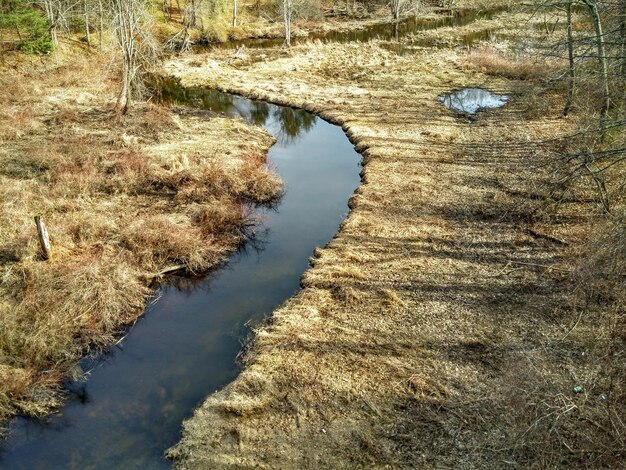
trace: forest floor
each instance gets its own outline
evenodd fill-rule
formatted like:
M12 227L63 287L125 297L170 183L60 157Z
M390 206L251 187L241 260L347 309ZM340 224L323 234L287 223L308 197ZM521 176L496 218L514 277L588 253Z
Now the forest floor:
M138 103L126 117L114 113L117 82L111 75L111 59L107 54L88 56L69 47L50 57L28 57L12 53L4 54L0 66L0 293L0 422L16 413L38 415L48 412L61 402L60 381L78 373L76 362L91 351L111 345L123 327L140 316L151 293L149 286L166 268L181 267L197 272L217 264L243 240L242 227L248 223L243 202L267 202L281 192L281 181L264 164L266 153L274 139L261 129L202 111ZM41 260L35 225L35 215L43 216L51 238L52 258L48 261Z
M566 135L576 130L577 119L561 119L563 93L538 79L556 72L561 64L512 58L503 42L477 50L413 47L409 55L391 53L388 42L375 41L361 44L305 44L287 50L249 49L233 58L233 51L220 50L175 59L166 64L164 73L178 77L184 86L204 86L305 109L341 126L365 158L361 185L350 201L351 210L334 241L316 251L311 267L302 278L303 289L275 312L249 346L240 377L207 399L184 425L182 441L167 453L182 468L619 468L625 445L606 431L624 415L619 396L612 395L616 381L624 385L624 365L613 351L616 344L605 311L576 294L576 259L585 256L583 246L600 215L584 186L558 198L548 191L554 159ZM443 93L467 86L480 86L511 97L505 108L481 113L475 122L445 109L436 98ZM500 21L509 34L541 35L521 16L518 23Z

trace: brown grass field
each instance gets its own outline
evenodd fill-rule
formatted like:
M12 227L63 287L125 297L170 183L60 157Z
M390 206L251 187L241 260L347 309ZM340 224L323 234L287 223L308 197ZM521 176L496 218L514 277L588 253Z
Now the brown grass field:
M585 111L562 120L563 90L536 78L556 71L558 64L540 64L508 54L506 43L487 45L478 50L415 48L413 54L398 56L377 43L298 46L289 51L248 51L234 60L226 50L169 62L164 72L179 77L187 86L207 86L306 109L342 126L364 157L362 184L350 202L351 211L334 241L316 251L312 266L302 279L303 290L284 304L260 327L246 354L244 370L235 382L209 397L184 425L182 441L167 453L180 468L621 468L626 454L623 292L619 281L598 287L600 276L589 261L596 256L604 267L625 262L617 230L608 256L589 240L606 240L604 219L588 183L575 184L557 196L550 190L559 154L585 119ZM510 96L510 103L501 110L484 113L471 125L437 103L438 94L465 86L482 86Z
M598 90L582 82L571 116L563 120L563 62L543 60L515 46L521 37L528 44L545 42L554 17L508 12L461 27L425 31L408 38L407 55L397 55L389 43L302 45L291 49L220 51L174 58L162 70L190 86L207 86L308 110L342 127L364 157L363 182L349 202L350 213L333 242L316 250L299 292L259 327L244 356L245 368L236 381L209 397L184 424L182 441L167 452L178 468L622 468L626 459L626 391L624 267L626 260L624 221L609 225L589 180L572 181L555 191L554 181L567 177L563 153L597 145L597 136L579 132L589 124ZM272 138L258 129L199 110L141 102L124 118L112 111L117 84L111 58L104 53L86 55L65 44L60 54L41 58L5 53L0 58L0 423L18 413L41 416L62 404L62 380L81 375L78 359L110 345L141 313L160 274L173 266L200 273L221 260L245 238L244 227L250 223L244 204L268 202L281 192L281 181L264 163ZM484 113L472 123L440 106L437 95L466 86L480 86L511 97L506 108ZM280 23L252 23L243 13L239 30L230 29L227 19L214 25L214 39L281 35ZM376 15L355 20L305 21L294 32L353 28L381 21ZM52 236L53 258L47 262L40 259L33 216L42 215ZM619 212L623 208L624 164L612 167L606 182ZM180 29L175 19L157 24L163 37ZM457 0L456 7L491 7L494 1ZM609 132L607 142L626 140L623 130ZM492 37L469 51L467 39Z
M0 77L0 326L0 421L18 412L38 416L59 405L61 379L80 374L76 362L91 351L111 345L123 327L142 314L155 275L174 265L194 272L203 271L220 261L242 240L247 219L244 203L265 203L280 194L281 182L263 163L272 137L239 121L181 108L169 108L147 103L138 104L129 116L119 117L113 112L116 84L107 54L86 58L68 51L53 58L32 59L10 54L3 56ZM43 216L51 236L53 256L47 263L40 259L33 216Z

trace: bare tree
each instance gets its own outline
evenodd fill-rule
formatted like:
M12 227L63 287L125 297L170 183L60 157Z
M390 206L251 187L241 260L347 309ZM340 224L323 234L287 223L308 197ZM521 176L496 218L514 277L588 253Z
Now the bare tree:
M39 4L41 5L45 13L48 20L49 26L49 31L52 43L55 48L58 46L58 28L63 16L62 12L63 10L62 5L60 0L40 0Z
M282 4L283 16L285 34L285 38L284 45L289 48L291 44L291 22L293 10L293 4L292 0L283 0Z
M188 0L185 5L183 12L183 25L182 29L167 41L165 47L170 50L176 50L180 52L184 52L190 49L191 43L190 29L198 26L199 18L201 22L201 17L200 13L204 2L203 0Z
M597 52L598 65L600 78L600 86L603 94L602 103L600 111L600 126L603 130L605 126L610 104L610 96L608 74L608 67L604 34L602 25L602 21L599 13L597 0L583 0L589 9L593 21L596 37L595 37Z
M112 0L113 20L112 26L122 58L122 82L116 105L117 112L125 114L131 105L133 97L140 93L143 84L142 72L145 67L153 63L156 56L156 48L146 26L146 0Z
M88 45L88 48L91 48L91 44L89 18L89 11L88 2L87 0L83 0L84 25L87 45Z
M575 82L575 73L574 50L573 25L572 20L573 0L568 0L567 7L567 37L568 59L568 90L566 103L564 107L563 114L564 118L568 115L572 105Z
M103 43L104 21L104 10L102 0L98 0L99 14L99 48L101 51L103 47Z
M398 31L400 19L403 15L414 12L420 8L421 4L421 0L390 0L390 3L389 3L392 16L395 26L396 39L398 39L399 31Z

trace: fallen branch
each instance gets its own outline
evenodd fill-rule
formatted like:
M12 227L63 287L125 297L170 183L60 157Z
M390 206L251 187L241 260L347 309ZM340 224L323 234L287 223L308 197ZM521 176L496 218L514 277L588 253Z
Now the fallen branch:
M526 227L525 232L532 236L533 238L540 239L544 239L551 242L559 245L568 246L568 242L565 241L547 234L544 234L536 231L531 228L527 228Z
M166 275L186 269L188 267L184 264L178 264L180 265L175 265L164 268L164 269L157 273L151 274L147 276L146 276L148 280L152 280L156 278L162 277Z

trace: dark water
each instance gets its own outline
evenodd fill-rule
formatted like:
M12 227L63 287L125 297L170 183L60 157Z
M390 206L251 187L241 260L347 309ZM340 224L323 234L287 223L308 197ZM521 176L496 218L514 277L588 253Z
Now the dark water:
M442 41L436 38L421 38L417 37L410 40L410 42L392 41L381 44L382 48L403 56L415 53L416 48L426 47L435 48L451 48L450 42L444 40ZM456 47L469 47L480 41L489 41L499 37L493 30L487 29L466 34L458 38L455 42Z
M470 9L464 10L452 10L444 11L441 17L426 19L416 17L410 17L399 22L397 29L394 22L371 25L361 29L337 32L337 31L313 33L305 37L292 37L291 44L301 44L316 40L323 42L337 42L341 43L354 42L364 42L374 39L391 40L397 40L412 33L444 27L458 27L467 25L479 19L489 19L504 9L495 7L495 9L483 10ZM249 48L270 48L282 46L284 38L280 38L235 40L213 45L213 47L236 49L242 46ZM465 45L469 44L470 37L463 41ZM423 42L418 41L419 45L430 45Z
M476 113L481 110L498 108L504 106L508 101L507 95L499 95L481 88L465 88L452 92L441 95L437 98L444 106L458 113L471 115Z
M279 138L268 158L286 183L286 192L276 210L262 209L266 221L256 240L232 257L225 266L200 279L177 278L159 290L160 297L130 331L125 339L104 357L84 361L83 368L92 369L87 381L68 385L72 395L67 405L57 414L44 421L19 418L12 423L9 437L0 447L0 468L13 469L61 468L92 469L150 469L168 467L162 452L178 441L181 423L206 396L234 379L239 371L236 359L248 330L245 323L259 321L299 289L299 279L315 246L324 246L332 237L347 212L347 200L359 184L360 158L340 128L303 111L253 101L216 92L197 90L185 91L171 84L164 91L167 98L187 101L262 125Z

